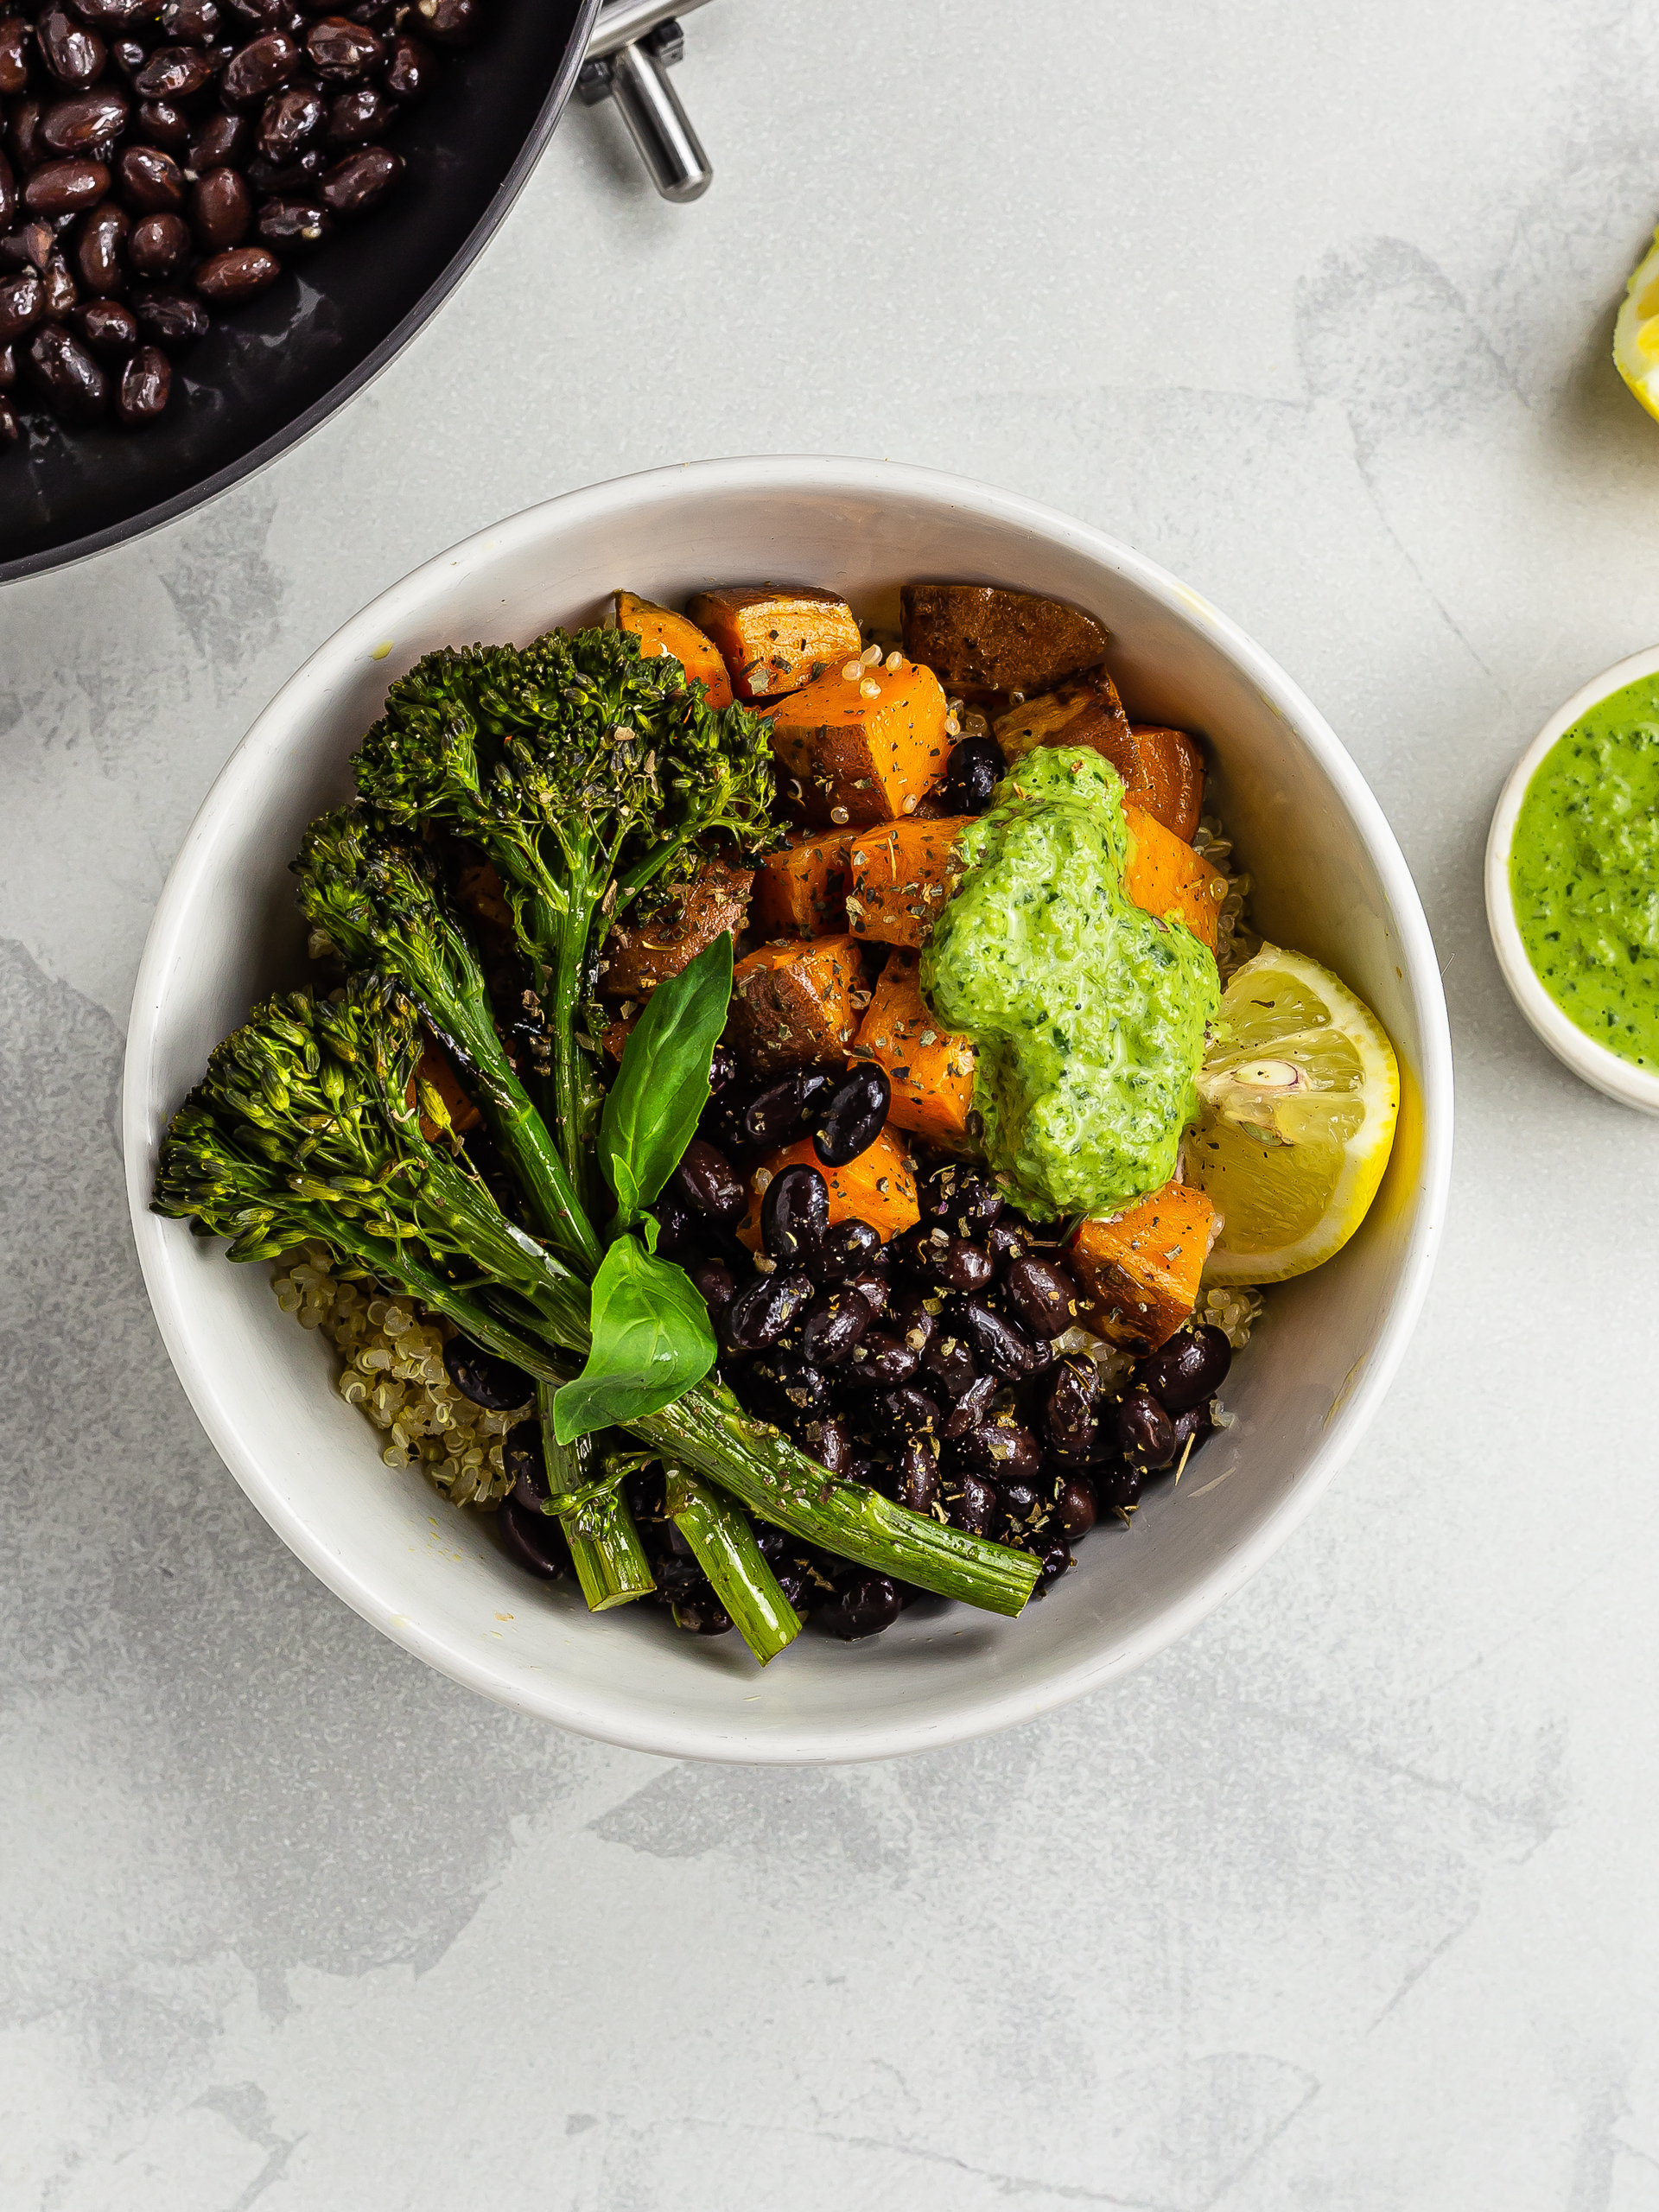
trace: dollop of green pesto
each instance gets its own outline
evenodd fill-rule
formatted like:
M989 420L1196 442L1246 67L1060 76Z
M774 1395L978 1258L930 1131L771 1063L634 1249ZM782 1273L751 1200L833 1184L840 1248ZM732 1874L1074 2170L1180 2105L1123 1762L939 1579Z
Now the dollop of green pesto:
M1220 995L1215 959L1182 923L1157 918L1137 907L1123 889L1129 842L1119 774L1089 748L1038 747L997 787L991 809L959 841L967 869L921 957L919 983L942 1023L972 1038L977 1055L974 1102L987 1157L1014 1202L1039 1218L1114 1211L1160 1187L1173 1175L1181 1133L1198 1111L1195 1080Z
M1548 991L1577 1027L1640 1068L1659 1068L1659 677L1645 677L1626 686L1599 702L1552 747L1528 784L1510 851L1514 913L1529 959Z

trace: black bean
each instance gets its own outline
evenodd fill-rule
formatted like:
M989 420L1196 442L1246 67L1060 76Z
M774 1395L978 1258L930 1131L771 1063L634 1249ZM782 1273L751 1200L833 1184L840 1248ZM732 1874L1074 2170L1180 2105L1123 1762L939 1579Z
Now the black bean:
M781 1147L802 1134L816 1101L829 1091L834 1078L819 1070L798 1071L766 1087L750 1099L741 1115L744 1140L750 1147Z
M857 1292L844 1288L821 1292L810 1306L802 1323L802 1351L808 1360L820 1368L833 1368L848 1359L868 1332L873 1317L867 1304Z
M996 1376L981 1376L957 1402L946 1418L943 1433L947 1440L959 1440L981 1427L991 1414L999 1385Z
M143 280L165 282L181 274L191 257L193 243L188 226L180 215L169 213L144 215L134 226L127 243L126 257L134 275Z
M884 1250L879 1231L861 1220L849 1218L830 1225L822 1234L809 1264L816 1280L827 1285L845 1282L883 1265L880 1256Z
M828 1224L828 1188L823 1177L814 1166L797 1162L773 1175L764 1193L761 1210L761 1231L767 1252L779 1262L810 1257Z
M249 114L220 111L211 116L193 137L188 149L189 164L200 176L222 167L242 168L254 145L254 123Z
M21 436L21 424L10 398L0 396L0 444L10 445L17 442Z
M199 295L215 305L234 305L247 301L267 289L282 273L282 264L274 254L261 245L245 245L214 254L197 266L193 279Z
M938 1446L931 1436L919 1434L910 1437L904 1446L895 1491L896 1502L911 1511L931 1516L942 1497Z
M334 231L333 219L319 202L278 198L266 200L258 212L255 228L261 243L276 252L288 253L308 251L318 245Z
M60 84L73 87L91 86L104 71L107 51L104 41L61 7L47 8L36 19L35 35L46 67Z
M247 164L245 174L257 196L314 197L327 164L327 156L320 147L308 147L284 162L272 163L258 154Z
M1042 1452L1035 1435L1009 1414L998 1414L957 1440L952 1446L958 1464L1001 1481L1026 1481L1033 1477L1041 1465Z
M706 1259L691 1265L688 1270L691 1279L713 1315L718 1316L731 1302L736 1292L735 1277L725 1262L717 1259Z
M998 1495L994 1483L976 1472L963 1472L954 1487L947 1486L944 1497L950 1523L974 1535L988 1535L998 1510Z
M420 40L401 33L391 41L383 80L389 92L404 103L419 97L430 83L435 68L435 58Z
M1033 1541L1033 1546L1042 1565L1037 1588L1037 1594L1045 1594L1073 1562L1069 1543L1059 1531L1046 1531Z
M0 342L8 342L32 329L42 318L45 312L45 287L39 272L29 271L0 280Z
M923 1221L941 1224L963 1237L977 1236L998 1217L1006 1201L993 1182L972 1166L950 1162L933 1173L925 1181L918 1196Z
M385 43L372 29L346 17L334 14L311 23L305 38L306 51L319 76L340 84L354 84L378 66L385 53Z
M54 254L48 258L42 273L46 319L60 321L66 318L79 300L79 293L68 268L60 257Z
M404 165L400 156L385 147L374 146L360 149L323 173L319 189L323 202L336 216L352 216L364 212L378 202L402 177Z
M49 219L79 213L95 207L108 194L111 180L109 168L102 163L83 158L48 161L34 169L24 185L22 198L28 212Z
M1213 1396L1228 1375L1232 1355L1230 1342L1220 1328L1205 1325L1182 1330L1135 1369L1134 1382L1151 1392L1171 1414L1179 1414Z
M855 1070L831 1089L813 1114L813 1147L820 1160L832 1167L846 1165L861 1155L880 1136L887 1123L891 1099L891 1084L885 1069L874 1064L865 1064Z
M975 1300L964 1300L953 1304L951 1320L972 1346L978 1364L1011 1380L1033 1374L1049 1363L1048 1344L1032 1338L1019 1325Z
M559 1580L569 1561L569 1549L558 1521L537 1508L526 1506L514 1491L501 1506L496 1519L505 1548L518 1566L542 1580Z
M459 46L471 42L484 17L481 0L416 0L415 13L421 20L421 28L424 35L441 45Z
M1014 1262L1025 1256L1031 1249L1030 1238L1024 1226L1015 1217L1000 1217L984 1233L983 1242L996 1274L1003 1277Z
M664 1259L680 1260L697 1244L697 1222L671 1185L648 1210L658 1226L655 1249Z
M1091 1470L1090 1480L1100 1511L1130 1511L1138 1503L1145 1479L1140 1468L1124 1463L1115 1463Z
M0 235L10 233L18 207L18 195L15 173L11 164L3 151L0 151Z
M0 96L12 96L25 91L29 79L29 23L22 16L11 15L0 21Z
M260 114L256 141L259 155L266 161L278 166L287 162L321 133L327 114L327 105L319 86L308 81L288 86L268 99Z
M541 1426L534 1421L516 1425L503 1440L504 1463L512 1483L512 1495L520 1500L526 1509L535 1510L550 1494Z
M0 346L0 394L9 393L15 389L18 375L16 346L9 343Z
M873 1573L860 1573L842 1583L817 1617L817 1623L836 1637L849 1641L879 1634L893 1624L904 1607L898 1586L890 1577Z
M711 1094L718 1096L735 1080L738 1071L738 1064L735 1054L724 1044L716 1044L713 1049L709 1079Z
M1053 1262L1029 1255L1015 1261L1009 1268L1005 1279L1007 1297L1020 1319L1034 1335L1051 1338L1066 1332L1078 1319L1078 1302L1076 1285L1071 1277Z
M1052 1517L1059 1530L1071 1544L1077 1542L1093 1528L1097 1516L1095 1493L1088 1480L1073 1475L1061 1484L1055 1500Z
M925 1349L938 1326L943 1301L937 1294L925 1294L911 1287L897 1292L890 1300L887 1319L889 1329L902 1338L918 1355Z
M830 1410L832 1390L830 1378L798 1351L775 1345L756 1355L745 1372L745 1389L764 1399L780 1425L793 1428Z
M883 1330L871 1328L854 1351L849 1363L849 1376L862 1388L882 1389L907 1382L918 1369L919 1355L900 1338Z
M177 292L144 290L133 294L130 303L143 336L153 343L174 350L195 342L204 336L210 324L207 311L199 301Z
M165 152L149 146L129 146L123 150L116 169L121 197L136 213L180 212L184 207L188 188L180 166Z
M1000 1534L1005 1541L1019 1541L1039 1510L1039 1500L1037 1487L1028 1478L1013 1478L998 1481Z
M844 1415L830 1413L814 1415L801 1425L798 1440L804 1450L832 1472L843 1473L850 1467L854 1458L850 1429Z
M940 1409L937 1401L923 1390L906 1383L883 1390L875 1401L880 1420L900 1435L909 1436L923 1433L938 1433L940 1423Z
M192 194L191 219L197 237L210 253L238 246L245 238L252 222L254 209L252 194L244 177L229 167L220 167L200 177Z
M1078 1355L1061 1359L1039 1387L1043 1428L1052 1456L1067 1465L1083 1465L1095 1457L1103 1394L1096 1369L1090 1358Z
M677 1627L691 1633L710 1637L728 1633L733 1625L729 1617L714 1597L711 1591L707 1598L689 1599L673 1605L671 1616Z
M133 87L145 101L173 105L190 99L212 80L214 72L213 60L199 50L186 45L168 45L156 48L132 79Z
M871 1268L853 1275L845 1287L857 1291L869 1306L873 1315L879 1319L887 1313L891 1297L891 1287L885 1274Z
M471 1402L491 1410L504 1411L522 1404L535 1395L535 1380L524 1370L504 1357L476 1344L466 1337L457 1336L448 1340L442 1352L443 1363L454 1388Z
M168 36L185 43L199 46L212 45L219 34L219 11L215 0L168 0L162 11L162 29Z
M111 200L105 200L85 219L76 242L76 265L80 282L88 291L107 298L125 290L124 248L131 224L126 211Z
M804 1270L779 1268L770 1274L760 1276L735 1296L721 1318L721 1343L728 1350L756 1351L772 1345L811 1300L816 1287Z
M1143 1470L1154 1470L1167 1466L1174 1454L1173 1431L1169 1414L1149 1391L1138 1388L1131 1389L1111 1407L1109 1419L1115 1443L1125 1458Z
M93 353L106 359L124 359L135 350L139 340L136 319L123 304L106 299L95 299L76 307L70 316L72 328Z
M171 367L167 357L156 346L142 346L125 364L117 391L116 410L119 421L130 429L147 427L165 412L170 397Z
M95 421L105 413L108 399L108 382L92 353L72 332L60 323L48 323L34 331L29 340L25 355L32 381L54 412L68 423Z
M978 1379L970 1349L962 1338L944 1330L935 1334L922 1354L922 1371L944 1396L954 1402L960 1400Z
M1216 1432L1213 1418L1213 1402L1207 1402L1198 1406L1184 1408L1173 1416L1172 1425L1173 1438L1173 1461L1179 1465L1184 1452L1190 1458Z
M339 93L329 102L324 132L325 144L334 150L368 144L381 138L396 118L397 106L377 85L363 85Z
M264 99L294 75L302 60L302 49L293 38L280 29L266 32L239 49L225 67L220 81L220 93L228 106L246 105Z
M982 814L990 804L995 786L1007 772L1006 758L995 740L987 735L963 739L954 747L948 760L945 778L939 792L940 802L948 814Z
M183 108L169 101L144 100L139 106L132 127L133 136L150 143L180 151L187 149L191 135L191 120Z
M76 93L53 104L45 112L41 125L41 138L50 151L63 156L89 155L104 157L108 146L125 126L130 105L120 92L106 87Z
M671 1182L671 1189L690 1208L721 1223L732 1224L741 1218L747 1205L747 1193L744 1179L718 1147L696 1136L690 1141Z

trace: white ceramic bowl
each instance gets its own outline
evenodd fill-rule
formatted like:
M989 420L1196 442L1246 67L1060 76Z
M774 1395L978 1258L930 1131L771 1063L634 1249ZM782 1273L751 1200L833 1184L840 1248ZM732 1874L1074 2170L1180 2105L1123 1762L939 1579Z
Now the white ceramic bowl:
M1114 1679L1183 1633L1239 1586L1287 1539L1351 1449L1392 1377L1420 1309L1440 1233L1452 1133L1449 1040L1437 963L1411 877L1376 802L1325 721L1273 662L1193 592L1100 532L1018 496L917 468L841 460L760 458L667 468L567 495L488 530L416 571L342 628L276 696L227 764L191 828L159 904L135 991L124 1090L124 1144L133 1224L148 1285L167 1344L201 1421L237 1479L289 1547L366 1619L451 1676L517 1707L601 1738L662 1754L781 1764L878 1757L954 1741L1022 1719ZM304 973L288 865L307 820L348 791L347 757L393 678L438 645L527 639L551 624L594 621L614 585L671 602L712 582L779 577L835 586L878 619L905 579L993 580L1083 605L1112 629L1112 669L1134 715L1202 732L1214 766L1211 796L1255 877L1258 926L1336 969L1376 1010L1398 1048L1403 1086L1399 1132L1387 1181L1361 1233L1333 1264L1280 1291L1225 1391L1237 1422L1210 1444L1178 1488L1158 1487L1129 1528L1096 1533L1056 1591L1014 1623L925 1600L878 1642L849 1646L809 1632L762 1674L734 1637L705 1643L641 1606L590 1619L573 1592L527 1580L498 1551L486 1522L447 1504L418 1474L382 1466L373 1431L329 1389L328 1348L279 1313L264 1267L242 1268L146 1208L159 1135L213 1046L258 995Z
M1485 861L1485 897L1490 931L1503 977L1515 1001L1532 1028L1564 1065L1605 1095L1638 1110L1659 1116L1659 1074L1637 1067L1609 1050L1574 1024L1542 984L1527 954L1514 913L1510 871L1511 846L1518 816L1532 777L1557 741L1592 709L1630 683L1659 673L1659 647L1621 661L1580 689L1557 711L1521 756L1503 788L1490 830Z

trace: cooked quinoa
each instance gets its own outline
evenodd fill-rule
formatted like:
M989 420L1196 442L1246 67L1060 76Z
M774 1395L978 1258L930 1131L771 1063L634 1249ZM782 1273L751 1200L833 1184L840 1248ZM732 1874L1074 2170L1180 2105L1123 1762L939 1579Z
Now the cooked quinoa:
M340 1357L334 1386L341 1399L359 1409L386 1438L380 1453L384 1464L395 1469L418 1464L454 1503L492 1508L512 1489L503 1440L515 1426L535 1416L534 1400L506 1411L486 1410L456 1391L442 1360L443 1344L458 1332L444 1319L425 1318L410 1298L387 1292L376 1283L336 1275L327 1249L315 1243L273 1263L273 1287L280 1306L308 1329L319 1329Z

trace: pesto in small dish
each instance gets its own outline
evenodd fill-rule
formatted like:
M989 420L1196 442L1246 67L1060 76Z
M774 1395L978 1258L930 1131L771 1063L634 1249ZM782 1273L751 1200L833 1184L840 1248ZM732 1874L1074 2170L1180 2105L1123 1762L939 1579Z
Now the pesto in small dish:
M1515 920L1528 958L1549 995L1580 1030L1637 1067L1659 1070L1659 677L1643 677L1597 703L1557 741L1530 779L1516 824L1509 859Z

